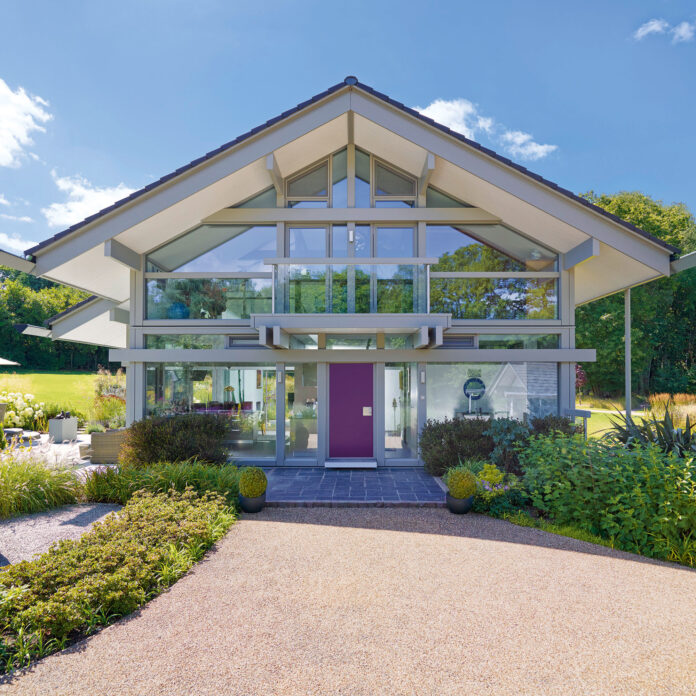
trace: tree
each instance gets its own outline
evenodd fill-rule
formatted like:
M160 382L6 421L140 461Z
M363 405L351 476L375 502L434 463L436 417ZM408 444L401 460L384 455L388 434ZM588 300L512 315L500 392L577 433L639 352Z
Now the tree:
M632 291L632 388L642 393L696 391L696 269L640 286ZM624 392L624 294L617 294L579 307L576 311L576 346L597 349L597 362L582 364L587 376L587 387L596 395L616 395ZM696 249L696 220L683 203L667 205L640 192L621 192L611 195L589 192L584 197L611 213L680 248L683 254Z

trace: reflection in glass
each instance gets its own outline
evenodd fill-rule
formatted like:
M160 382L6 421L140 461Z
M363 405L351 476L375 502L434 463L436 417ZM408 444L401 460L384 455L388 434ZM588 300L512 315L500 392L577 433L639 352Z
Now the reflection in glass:
M375 266L377 294L377 313L414 313L414 267L401 265L397 266L389 265Z
M168 279L147 279L147 298L146 319L247 319L252 314L270 313L272 292L270 279L206 279L172 278Z
M228 336L220 334L215 335L209 334L149 334L145 336L145 349L223 349L227 347ZM255 340L255 344L258 345L258 340Z
M289 348L295 350L314 350L318 349L318 334L290 334Z
M326 334L326 349L340 350L373 349L377 348L376 334Z
M326 200L293 200L288 201L287 208L327 208L328 204Z
M355 148L355 159L356 179L355 183L356 207L361 208L368 208L371 206L370 187L370 156L363 151Z
M287 190L287 194L288 198L322 197L328 195L328 163L324 162L315 168L288 181Z
M330 289L331 291L331 311L334 313L346 313L349 311L348 306L348 280L349 269L345 266L337 266L335 265L330 267L331 281Z
M332 247L331 256L342 258L348 257L348 247L347 226L343 225L334 225L332 228Z
M482 225L469 228L462 226L427 225L426 252L428 256L439 258L439 263L432 267L431 271L499 272L552 271L556 269L557 254L525 238L502 225Z
M277 204L277 195L275 187L271 187L240 204L232 206L236 208L275 208Z
M337 208L348 208L347 195L347 150L344 149L333 155L332 168L332 207Z
M415 180L398 173L376 161L374 169L375 171L375 195L380 196L415 196Z
M323 227L290 227L288 232L289 238L289 256L302 258L307 257L323 257L327 256L326 242L326 229Z
M276 256L276 226L227 225L203 225L150 253L147 258L147 270L151 272L239 272L272 271L271 267L263 266L263 259Z
M316 457L318 444L317 415L318 415L317 364L306 363L285 367L285 454L289 457Z
M371 241L371 229L369 225L356 225L355 231L354 254L355 257L364 258L368 258L372 256Z
M454 319L557 319L557 279L499 278L471 279L448 278L430 278L430 311L434 313L450 313Z
M326 266L288 266L287 270L289 281L289 290L288 295L289 305L288 309L289 313L326 313Z
M355 313L370 313L372 310L372 295L371 291L372 283L372 274L374 266L355 266Z
M434 188L429 186L426 191L426 207L450 208L463 207L472 207L468 204L460 201Z
M560 336L557 334L491 334L489 335L479 335L479 348L498 349L558 349Z
M376 256L386 258L394 258L410 256L414 256L414 229L409 227L404 228L390 227L379 227L376 231L377 238L376 249Z
M385 364L385 457L389 459L400 458L417 458L417 436L418 432L417 421L417 365L413 363Z
M413 348L414 342L414 338L412 334L385 334L385 349L392 350L400 350Z
M522 418L526 415L536 417L558 413L558 367L556 363L536 362L502 363L461 363L443 364L429 363L426 368L427 418L440 420L446 418L488 416ZM473 390L467 398L464 388L468 380L474 378L482 381L486 391L480 399L472 399Z
M375 208L413 208L415 204L413 200L379 200L379 199L375 201Z
M175 415L194 413L215 413L226 419L228 426L226 441L231 457L250 457L275 458L276 428L276 369L271 365L220 366L192 363L151 363L146 365L146 412L148 416Z

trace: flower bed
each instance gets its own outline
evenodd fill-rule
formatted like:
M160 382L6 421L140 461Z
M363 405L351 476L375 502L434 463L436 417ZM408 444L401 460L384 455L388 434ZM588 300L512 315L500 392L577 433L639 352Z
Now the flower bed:
M235 515L220 496L211 494L199 496L190 489L182 493L173 492L158 494L137 491L122 511L98 523L78 541L61 541L36 560L24 561L0 571L0 671L10 671L63 648L67 645L130 613L171 585L202 557L207 549L225 534L235 520Z
M4 426L8 428L21 428L29 430L45 430L47 423L45 412L45 403L36 401L35 396L29 393L24 394L17 392L10 392L4 391L0 393L0 403L7 403L7 409L4 419Z

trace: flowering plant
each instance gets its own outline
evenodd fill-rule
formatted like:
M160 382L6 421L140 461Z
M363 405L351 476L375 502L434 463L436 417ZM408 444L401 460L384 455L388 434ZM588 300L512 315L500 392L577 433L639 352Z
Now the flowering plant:
M45 408L45 403L36 401L34 395L28 393L12 392L4 391L0 393L0 403L6 403L8 407L4 418L3 425L8 428L15 427L19 427L32 430L45 429L46 425Z
M477 494L485 501L490 502L499 497L504 495L514 487L517 479L512 475L508 475L507 482L505 473L492 464L486 463L477 476Z

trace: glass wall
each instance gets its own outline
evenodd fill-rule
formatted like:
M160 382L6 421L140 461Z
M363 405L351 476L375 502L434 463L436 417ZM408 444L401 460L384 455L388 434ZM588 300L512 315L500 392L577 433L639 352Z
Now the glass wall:
M385 415L385 458L389 459L406 458L418 458L417 439L418 435L417 416L418 391L417 382L417 365L413 363L385 364L385 399L384 403Z
M192 363L151 363L146 365L146 416L161 416L197 413L216 413L228 421L228 435L226 441L232 457L252 457L275 458L276 436L276 370L274 365L245 365L233 366Z
M503 363L455 363L449 364L429 363L426 368L427 419L487 416L521 418L526 414L532 417L558 413L558 367L556 363L535 362Z
M318 429L317 425L318 405L317 378L317 364L308 363L285 367L285 457L303 457L316 458L318 449Z
M272 279L238 278L172 278L162 279L148 278L147 283L146 319L245 319L256 313L271 313Z
M450 313L453 319L557 319L558 304L557 278L443 278L431 277L430 286L430 310L434 313Z
M556 349L560 347L560 336L557 334L490 334L490 335L478 335L478 348L483 349Z
M149 349L223 349L228 347L228 336L221 334L216 335L212 334L150 334L145 336L144 348ZM254 343L258 346L258 339L254 339Z

